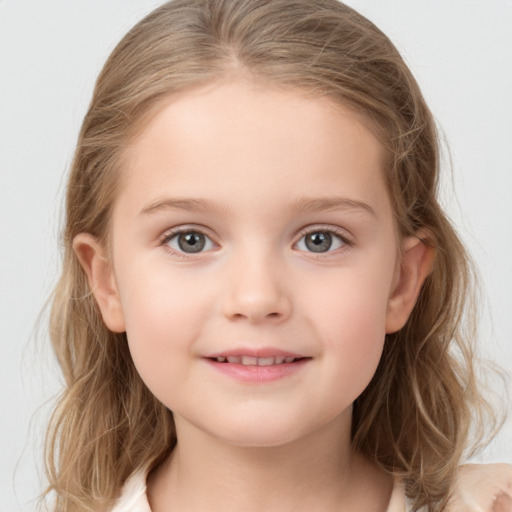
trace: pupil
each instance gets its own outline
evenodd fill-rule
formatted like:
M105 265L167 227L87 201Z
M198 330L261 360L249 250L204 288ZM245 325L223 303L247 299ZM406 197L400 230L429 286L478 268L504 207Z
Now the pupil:
M313 233L307 236L305 241L307 248L313 252L325 252L329 250L332 244L332 236L327 232L316 232L318 233Z
M191 253L195 253L199 252L204 248L205 244L205 236L199 233L192 233L186 233L179 235L178 244L181 250L185 252Z

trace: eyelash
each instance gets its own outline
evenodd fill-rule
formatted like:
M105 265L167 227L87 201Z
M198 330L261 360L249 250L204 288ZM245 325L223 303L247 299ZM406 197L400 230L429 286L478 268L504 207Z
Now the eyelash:
M189 258L195 254L201 254L203 251L196 253L186 253L186 252L174 249L167 244L172 240L181 234L191 234L191 233L203 235L205 237L215 246L217 245L210 235L204 230L204 228L192 226L181 226L183 227L178 227L166 232L161 239L159 243L164 249L168 251L174 255L185 258Z
M298 240L292 245L295 246L309 235L317 233L327 233L337 238L342 243L341 247L332 250L330 249L324 252L320 252L301 250L301 252L305 252L317 257L328 257L333 253L338 254L351 248L354 244L352 240L347 236L347 231L331 226L321 226L317 226L304 228L298 234ZM197 254L201 254L208 251L199 251L196 253L189 253L174 249L167 244L181 234L189 234L193 233L202 235L208 239L213 246L218 246L211 236L202 227L188 226L184 226L175 228L165 233L162 237L159 243L166 250L179 257L188 258Z
M298 235L298 241L293 244L295 246L309 235L317 233L327 233L337 238L341 241L341 247L333 249L330 249L324 252L302 251L300 252L307 252L310 256L317 258L329 258L327 257L338 255L350 249L355 244L346 231L337 227L325 225L316 225L312 227L307 227L300 231Z

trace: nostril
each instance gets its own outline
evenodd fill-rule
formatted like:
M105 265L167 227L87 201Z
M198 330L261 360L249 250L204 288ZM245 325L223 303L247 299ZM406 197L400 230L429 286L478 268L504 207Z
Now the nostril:
M223 314L231 320L239 321L243 319L247 320L252 323L256 323L269 321L273 323L283 321L290 315L291 309L291 304L288 298L280 295L260 292L257 293L253 290L249 289L244 292L236 289L227 299L223 305Z

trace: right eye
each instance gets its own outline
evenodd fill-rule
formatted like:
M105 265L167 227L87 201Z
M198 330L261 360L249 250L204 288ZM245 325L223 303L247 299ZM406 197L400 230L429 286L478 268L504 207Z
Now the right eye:
M171 233L167 235L163 241L163 244L168 246L175 251L183 253L192 254L198 253L210 250L214 247L214 243L208 236L201 232L193 230L186 230L175 233Z

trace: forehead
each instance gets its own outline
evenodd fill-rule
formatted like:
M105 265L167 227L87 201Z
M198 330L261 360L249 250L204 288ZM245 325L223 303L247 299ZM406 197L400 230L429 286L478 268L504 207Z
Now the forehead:
M141 200L164 193L194 197L201 194L232 202L239 198L244 201L258 201L282 200L283 190L292 201L305 195L318 196L335 194L352 195L354 199L375 203L379 208L388 202L383 177L384 150L378 140L367 127L367 119L347 107L328 98L313 97L300 89L278 89L241 81L233 81L200 87L171 96L161 104L125 153L121 190Z

